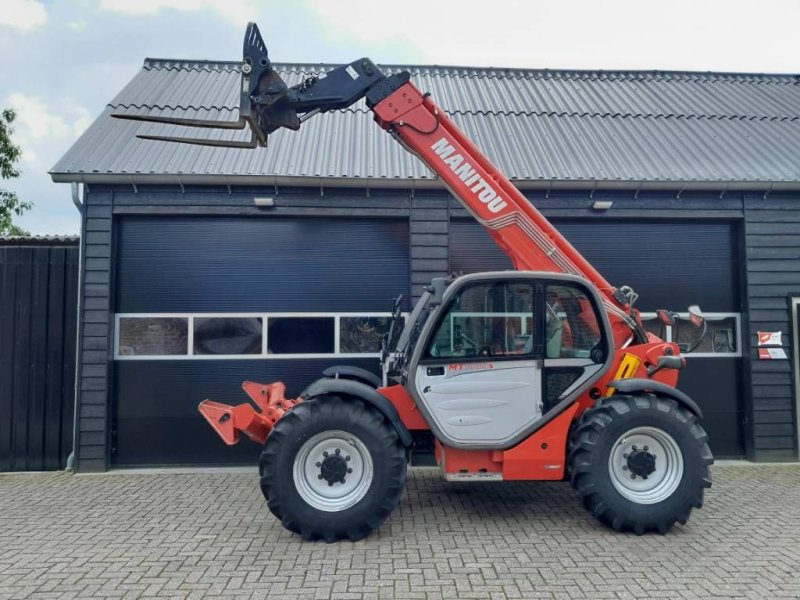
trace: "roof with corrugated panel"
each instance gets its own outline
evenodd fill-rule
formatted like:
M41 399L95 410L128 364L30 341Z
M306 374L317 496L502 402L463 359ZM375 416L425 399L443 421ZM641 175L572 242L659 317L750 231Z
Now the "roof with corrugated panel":
M679 72L566 71L402 65L380 67L387 73L409 70L417 87L428 92L511 179L523 187L548 186L799 188L800 179L800 76ZM150 59L52 169L54 181L224 183L259 183L346 185L422 185L437 178L372 122L363 100L347 109L319 115L306 122L299 133L282 129L271 136L269 147L254 150L213 148L140 140L136 134L245 139L250 132L197 130L177 126L112 119L111 112L226 120L238 119L239 63ZM275 66L290 86L337 65L279 64Z

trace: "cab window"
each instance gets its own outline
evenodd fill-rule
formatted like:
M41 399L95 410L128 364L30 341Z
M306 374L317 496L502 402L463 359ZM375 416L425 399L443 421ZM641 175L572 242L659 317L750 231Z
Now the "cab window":
M534 303L534 285L527 282L495 281L477 283L465 286L452 301L426 351L426 358L513 357L531 355L534 350L534 329L533 325Z
M601 327L589 296L580 287L570 284L551 284L547 286L545 308L545 345L547 358L590 358L592 350L602 341Z

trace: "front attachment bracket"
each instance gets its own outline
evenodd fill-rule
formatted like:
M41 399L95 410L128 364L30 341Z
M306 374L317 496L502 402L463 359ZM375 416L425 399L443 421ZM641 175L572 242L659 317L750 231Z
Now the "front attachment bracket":
M256 410L252 404L246 403L234 406L216 402L207 399L199 404L198 410L226 444L235 445L240 440L240 433L244 433L248 438L257 443L263 444L277 421L297 404L303 400L299 399L286 399L285 394L285 385L281 382L270 384L261 384L245 380L241 387L260 410Z

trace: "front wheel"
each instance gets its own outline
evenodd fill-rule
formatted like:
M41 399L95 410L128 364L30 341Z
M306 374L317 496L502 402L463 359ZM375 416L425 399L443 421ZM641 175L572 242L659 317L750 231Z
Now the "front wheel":
M693 507L702 508L704 489L711 486L709 466L714 461L707 443L707 436L696 417L672 399L643 394L634 396L612 396L583 414L575 429L570 451L570 481L583 505L600 521L618 531L631 531L640 534L650 531L667 532L676 521L686 524Z
M359 540L384 523L398 503L405 484L407 464L405 450L394 429L378 411L357 400L347 400L326 396L299 404L279 420L266 442L260 463L261 487L269 508L285 527L309 540L322 538L329 543L341 539Z

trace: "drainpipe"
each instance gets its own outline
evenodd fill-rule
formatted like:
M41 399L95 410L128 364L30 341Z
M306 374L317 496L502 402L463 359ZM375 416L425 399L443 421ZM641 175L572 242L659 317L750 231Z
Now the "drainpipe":
M77 292L78 292L76 320L77 318L76 335L76 350L75 355L76 359L75 372L74 401L73 428L73 446L72 451L67 459L66 470L74 472L77 453L78 441L79 406L80 365L81 333L80 326L81 322L82 286L83 244L85 210L80 198L79 184L76 182L71 182L71 194L72 200L81 216L81 238L79 241L79 267Z

